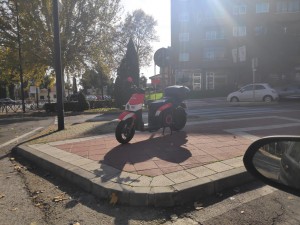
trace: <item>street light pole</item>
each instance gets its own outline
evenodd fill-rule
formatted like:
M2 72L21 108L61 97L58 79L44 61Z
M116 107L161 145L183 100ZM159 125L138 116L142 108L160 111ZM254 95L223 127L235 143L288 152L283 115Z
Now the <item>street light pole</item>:
M54 32L54 50L55 62L56 82L57 102L57 108L58 126L58 130L64 130L64 114L63 97L62 76L63 75L61 65L61 52L60 39L60 35L58 9L58 0L53 0L53 12Z
M17 35L18 45L19 63L20 80L21 86L21 91L22 109L23 113L25 113L25 102L24 97L25 99L24 92L24 81L23 76L22 59L22 54L21 43L20 30L19 17L19 13L18 2L15 2L16 6L17 18L16 16L17 22Z

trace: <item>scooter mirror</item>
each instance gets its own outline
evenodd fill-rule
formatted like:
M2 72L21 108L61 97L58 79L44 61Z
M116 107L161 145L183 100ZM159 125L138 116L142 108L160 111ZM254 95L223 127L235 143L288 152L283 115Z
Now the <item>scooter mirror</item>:
M282 190L293 194L300 195L300 137L292 136L275 136L271 137L266 137L258 140L251 144L247 150L243 158L244 164L248 172L250 172L252 175L265 183Z

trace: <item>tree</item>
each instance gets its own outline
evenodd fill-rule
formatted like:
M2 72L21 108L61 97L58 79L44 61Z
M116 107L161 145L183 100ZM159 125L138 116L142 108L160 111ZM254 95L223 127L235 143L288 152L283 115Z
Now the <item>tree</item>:
M62 70L68 76L77 70L88 67L87 62L92 61L93 55L101 55L105 56L108 66L114 67L113 59L115 42L115 31L117 23L119 23L120 0L64 0L62 10L60 14L62 61ZM26 74L26 69L30 70L38 65L46 66L53 69L54 56L53 47L53 29L52 6L52 0L24 0L20 1L6 0L0 0L0 46L4 46L14 52L17 50L16 39L15 11L14 3L19 1L20 17L21 39L23 48L24 68L24 74ZM12 62L17 61L14 53L10 55L15 57ZM13 65L10 70L14 69Z
M83 88L84 93L87 93L87 90L90 89L96 89L97 94L101 94L103 99L104 92L103 94L103 87L108 84L109 78L109 71L108 67L104 64L100 62L98 62L95 66L95 68L94 69L86 70L82 77L81 82L81 84Z
M52 72L50 75L45 75L43 81L41 85L42 88L46 88L47 90L47 95L48 103L50 103L50 97L51 87L52 89L55 84L55 80L54 75Z
M73 76L73 93L78 93L77 81L75 76Z
M133 80L134 85L139 86L139 63L137 53L134 45L132 39L130 39L127 45L127 50L125 55L121 62L121 63L118 69L118 75L116 80L115 93L116 103L117 101L119 107L125 104L129 100L131 93L130 89L131 85L127 80L129 76L130 77L134 79Z
M150 42L159 41L158 37L156 34L155 26L157 26L157 22L151 15L147 15L143 10L139 9L132 12L132 14L127 14L125 21L121 26L121 43L126 43L128 38L128 37L132 39L134 43L138 57L140 66L149 66L151 62L153 49ZM126 49L124 45L121 48Z
M33 82L37 84L40 83L43 78L45 70L48 66L45 62L40 60L35 57L35 48L36 44L35 42L37 38L32 35L33 31L29 24L28 15L32 4L35 4L37 0L30 1L28 0L21 1L11 0L2 0L0 3L0 47L0 55L2 56L5 63L1 66L4 72L2 78L9 81L6 85L17 84L20 82L20 77L19 70L21 74L20 68L22 67L22 74L27 85ZM40 48L39 50L40 55L44 53ZM20 56L18 50L22 51L21 58ZM25 89L29 87L25 84Z
M145 89L147 86L147 79L144 75L140 77L139 81L140 87Z

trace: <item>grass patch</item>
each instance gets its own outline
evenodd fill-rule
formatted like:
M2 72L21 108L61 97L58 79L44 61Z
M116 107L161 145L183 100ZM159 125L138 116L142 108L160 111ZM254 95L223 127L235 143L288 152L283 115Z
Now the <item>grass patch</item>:
M117 108L97 108L93 109L85 110L85 112L96 113L108 113L121 112L121 110Z

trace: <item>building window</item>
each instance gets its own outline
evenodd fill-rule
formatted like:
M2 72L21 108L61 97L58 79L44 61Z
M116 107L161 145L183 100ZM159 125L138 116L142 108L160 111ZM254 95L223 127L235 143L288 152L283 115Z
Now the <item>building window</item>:
M205 39L208 40L217 40L224 39L225 37L224 33L224 29L222 28L218 29L217 27L217 29L207 30L205 33Z
M190 61L189 60L189 53L180 53L179 57L179 61L182 62Z
M300 11L300 0L277 0L276 3L276 12L282 13L287 12L296 12Z
M246 14L247 10L247 5L245 4L237 4L233 6L233 14L235 15L239 15Z
M225 48L221 47L208 47L210 48L205 48L203 52L203 56L205 60L221 60L225 58Z
M44 96L40 96L40 100L44 100L46 98Z
M189 40L189 33L180 33L179 36L179 41L182 42L188 42Z
M268 13L269 11L269 2L258 2L260 3L256 3L256 13Z
M261 25L258 26L257 25L254 29L255 33L256 36L260 36L266 34L267 32L267 28Z
M241 37L246 36L247 32L246 34L246 26L234 26L233 29L233 36L236 37Z
M223 17L225 12L224 13L224 9L214 8L210 6L207 6L207 7L204 12L204 15L203 15L205 19L212 19L221 18Z
M179 21L182 22L189 22L189 14L186 12L181 12L183 13L179 14Z

